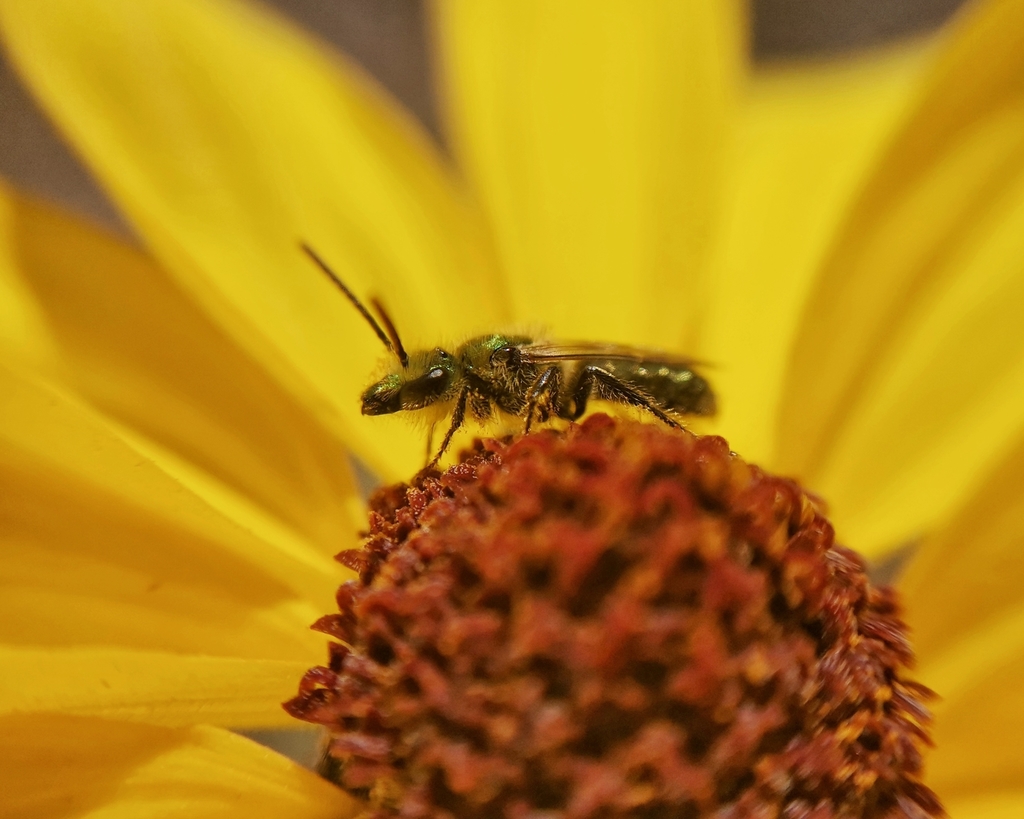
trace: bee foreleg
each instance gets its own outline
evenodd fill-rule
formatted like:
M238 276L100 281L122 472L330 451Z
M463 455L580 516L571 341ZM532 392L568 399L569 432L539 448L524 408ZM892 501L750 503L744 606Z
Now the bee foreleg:
M527 395L525 429L525 433L529 433L534 417L541 422L547 421L558 399L561 389L561 367L556 365L544 370L533 383Z
M471 393L468 403L469 410L474 417L481 421L485 421L491 417L492 413L492 405L490 400L486 397L477 393Z
M449 446L455 433L465 421L465 417L467 402L469 395L469 389L463 389L459 395L452 416L452 420L438 451L427 466L428 468L435 467Z
M436 427L436 422L430 424L428 431L427 437L426 450L427 466L429 466L433 450L433 444L434 434Z
M629 383L596 365L590 365L580 369L573 390L574 407L570 418L575 421L584 414L588 402L596 386L599 397L644 409L671 427L681 429L681 425L670 416L647 395Z

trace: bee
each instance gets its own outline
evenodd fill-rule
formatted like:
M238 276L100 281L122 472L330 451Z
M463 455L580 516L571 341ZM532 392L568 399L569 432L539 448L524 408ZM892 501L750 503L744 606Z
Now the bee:
M437 407L451 408L451 419L441 444L426 466L435 467L468 416L485 423L497 413L522 418L527 433L535 423L544 423L553 417L573 421L583 416L590 400L603 400L642 409L672 428L683 428L676 415L709 416L716 411L715 397L710 385L694 368L696 362L661 351L606 343L582 342L559 343L517 334L492 333L471 338L450 352L440 347L407 353L390 317L377 299L369 300L380 322L315 252L304 243L302 249L352 303L396 360L398 365L361 394L361 414L374 416Z

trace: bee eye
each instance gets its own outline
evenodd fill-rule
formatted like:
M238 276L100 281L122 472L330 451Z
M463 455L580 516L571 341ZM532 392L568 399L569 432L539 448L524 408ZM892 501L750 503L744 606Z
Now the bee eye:
M401 398L403 407L407 409L426 406L441 398L448 389L452 379L451 372L441 367L436 367L431 369L423 375L406 383L402 390Z

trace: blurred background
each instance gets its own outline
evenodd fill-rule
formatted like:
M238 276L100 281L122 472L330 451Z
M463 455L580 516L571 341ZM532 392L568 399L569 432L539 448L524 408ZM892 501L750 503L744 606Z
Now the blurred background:
M269 5L356 59L422 121L442 145L444 141L431 86L431 49L426 34L424 4L418 0L270 0ZM784 61L825 59L923 34L943 23L965 0L751 0L752 58L758 65ZM108 226L127 233L116 212L35 107L0 52L0 175L26 190L62 204Z

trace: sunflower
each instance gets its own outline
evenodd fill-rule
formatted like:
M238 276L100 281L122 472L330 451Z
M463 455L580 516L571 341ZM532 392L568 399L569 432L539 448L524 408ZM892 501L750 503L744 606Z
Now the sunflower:
M330 556L354 545L363 507L346 451L388 479L410 475L423 453L418 432L359 416L354 403L376 342L296 250L308 241L357 289L385 294L411 348L518 321L540 321L558 335L678 349L712 362L722 410L714 428L749 459L795 475L829 500L842 540L879 561L911 545L914 557L902 581L923 680L942 694L929 779L955 817L1019 816L1024 807L1022 561L1024 454L1024 2L977 2L935 41L861 63L753 72L745 65L741 15L730 3L558 4L440 0L431 8L442 57L441 78L452 161L356 69L259 7L234 1L2 0L0 28L7 51L29 87L122 211L144 248L107 234L6 188L0 189L2 593L0 600L0 804L6 817L204 815L336 817L359 810L349 797L309 772L225 728L289 726L281 707L305 669L321 660L322 644L306 627L329 609L342 572Z

